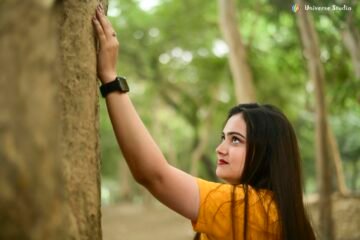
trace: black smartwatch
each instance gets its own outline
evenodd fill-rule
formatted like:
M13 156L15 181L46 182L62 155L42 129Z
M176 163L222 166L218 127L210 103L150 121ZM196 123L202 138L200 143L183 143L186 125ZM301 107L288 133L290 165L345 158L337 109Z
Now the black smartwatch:
M108 94L112 92L117 91L124 93L129 91L129 88L125 77L117 76L113 81L103 84L100 87L101 96L105 98L107 95Z

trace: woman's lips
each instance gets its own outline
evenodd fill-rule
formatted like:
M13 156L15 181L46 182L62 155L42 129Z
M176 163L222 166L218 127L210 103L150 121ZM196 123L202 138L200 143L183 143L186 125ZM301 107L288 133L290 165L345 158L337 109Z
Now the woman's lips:
M218 165L223 165L230 164L228 162L222 159L219 159L218 161Z

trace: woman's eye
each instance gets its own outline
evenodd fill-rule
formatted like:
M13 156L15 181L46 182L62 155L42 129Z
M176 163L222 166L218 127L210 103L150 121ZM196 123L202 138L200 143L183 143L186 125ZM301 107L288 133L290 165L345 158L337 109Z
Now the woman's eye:
M225 137L223 134L220 139L222 141L224 141Z
M232 137L232 143L240 143L240 140L238 138L234 137Z

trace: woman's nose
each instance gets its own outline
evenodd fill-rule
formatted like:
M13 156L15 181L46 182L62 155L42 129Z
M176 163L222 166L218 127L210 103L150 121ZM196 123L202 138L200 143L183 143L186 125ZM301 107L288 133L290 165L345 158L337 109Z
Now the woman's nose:
M224 142L223 142L219 144L216 149L216 153L220 155L225 155L226 153L226 148Z

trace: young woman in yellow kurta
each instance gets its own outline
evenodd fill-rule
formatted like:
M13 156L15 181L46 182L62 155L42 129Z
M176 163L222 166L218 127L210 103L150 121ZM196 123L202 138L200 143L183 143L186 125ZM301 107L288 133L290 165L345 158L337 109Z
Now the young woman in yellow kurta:
M225 126L221 134L221 141L216 150L217 160L216 174L225 183L215 183L196 178L168 164L164 156L141 121L127 93L120 89L109 92L106 96L106 102L109 114L118 143L135 180L146 188L161 202L176 212L191 220L194 229L197 233L196 239L222 240L249 239L259 240L266 239L308 240L315 239L312 229L306 217L302 200L302 193L300 176L300 156L294 131L290 123L280 111L270 105L244 104L236 106L230 110ZM98 76L104 86L109 86L116 78L116 63L118 56L119 44L114 30L105 15L102 7L98 5L93 22L99 42L99 50L97 56L97 66Z

